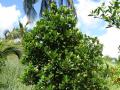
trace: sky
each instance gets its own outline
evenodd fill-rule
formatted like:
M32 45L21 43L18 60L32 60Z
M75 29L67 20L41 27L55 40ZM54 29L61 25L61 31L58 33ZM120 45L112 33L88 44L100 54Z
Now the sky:
M78 17L78 21L77 26L83 33L93 37L97 37L104 46L103 47L103 53L104 55L108 55L114 58L114 57L117 58L120 54L118 48L120 44L120 30L114 27L110 28L106 28L107 24L105 21L88 16L89 13L90 15L90 11L93 10L104 2L108 5L111 0L74 0L76 10ZM12 28L17 27L19 19L25 26L25 24L27 21L27 17L25 15L23 8L23 0L0 0L0 37L3 36L4 31L10 29L8 30L12 30ZM36 8L36 11L39 11L39 4L38 2L35 6Z

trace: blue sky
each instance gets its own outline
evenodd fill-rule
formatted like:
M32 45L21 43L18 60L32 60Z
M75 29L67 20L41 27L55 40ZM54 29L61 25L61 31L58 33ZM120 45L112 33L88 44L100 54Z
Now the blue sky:
M77 26L80 30L81 31L86 34L92 36L97 36L100 41L100 42L104 44L103 53L104 55L108 55L112 57L117 57L119 55L117 47L120 45L120 40L118 39L120 36L120 31L113 27L114 28L107 29L105 28L107 24L107 23L102 20L93 18L94 17L90 17L87 15L91 12L90 11L94 9L98 6L103 2L106 2L104 3L109 4L109 1L112 1L110 0L74 0L77 13L78 17L78 21ZM12 30L12 28L16 27L18 23L18 19L19 20L25 24L25 23L27 20L27 19L24 13L23 6L23 0L0 0L0 36L2 36L4 31L5 30L7 29ZM35 5L37 11L39 12L40 2Z
M23 17L24 14L23 7L23 0L18 0L20 1L16 0L0 0L0 2L3 6L8 7L14 5L16 5L16 9L19 9Z
M104 23L101 19L101 23L100 21L99 24L94 25L90 27L86 25L87 24L83 22L85 21L80 20L79 28L80 27L82 31L82 32L86 33L87 30L87 34L88 32L90 36L91 35L97 36L102 35L104 32L105 34L105 32L104 28L97 28L104 24ZM16 6L16 10L19 10L20 11L20 15L19 19L25 16L23 8L23 0L18 0L20 1L16 0L0 0L1 5L5 7L9 7L15 5ZM35 5L36 11L40 12L39 11L39 7L40 3L39 5L40 2L39 2ZM101 1L99 0L91 0L91 2L98 3ZM79 2L79 0L74 0L75 4L78 4ZM98 32L96 32L97 29ZM15 22L14 24L16 24ZM89 28L89 32L88 30Z

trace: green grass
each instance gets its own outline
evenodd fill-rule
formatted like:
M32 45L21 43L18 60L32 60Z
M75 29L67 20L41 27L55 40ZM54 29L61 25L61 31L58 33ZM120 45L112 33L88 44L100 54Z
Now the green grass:
M110 90L120 90L120 86L116 85L112 85L114 86L110 86Z
M2 73L0 73L0 83L1 81L0 86L2 86L0 89L1 90L33 90L34 86L27 86L21 83L20 80L20 75L22 74L25 67L26 66L24 66L20 63L18 58L16 58L18 57L14 55L10 55L9 57L8 55L8 60L6 60L6 66L2 68ZM111 84L111 80L108 80L109 85L109 89L112 90L120 90L120 85L115 85Z
M13 55L9 55L11 56L8 56L8 60L6 62L6 66L2 68L2 73L0 75L0 81L1 83L0 84L2 85L2 89L1 87L0 90L33 90L33 86L26 86L20 82L20 78L19 80L21 74L22 74L23 71L25 67L22 65L21 64L18 59L17 56Z

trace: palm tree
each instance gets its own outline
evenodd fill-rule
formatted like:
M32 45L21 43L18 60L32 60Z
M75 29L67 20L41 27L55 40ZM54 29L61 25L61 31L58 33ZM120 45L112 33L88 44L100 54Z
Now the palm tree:
M60 6L64 5L64 2L66 2L66 6L69 8L70 8L74 10L74 14L76 15L75 9L74 5L73 0L41 0L40 11L39 13L41 17L43 12L45 9L48 9L49 11L50 7L50 3L55 2L56 4ZM23 3L25 14L27 15L28 19L28 20L33 21L35 18L37 14L36 10L35 12L34 4L35 4L40 0L24 0Z

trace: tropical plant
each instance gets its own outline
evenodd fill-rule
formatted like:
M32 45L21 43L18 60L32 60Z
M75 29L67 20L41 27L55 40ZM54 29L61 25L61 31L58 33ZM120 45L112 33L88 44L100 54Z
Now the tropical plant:
M23 38L24 35L27 29L27 27L26 29L27 25L31 22L27 21L27 24L26 22L25 27L19 20L19 30L21 38Z
M14 47L10 47L9 45L9 47L5 47L3 43L2 42L1 40L0 42L0 70L1 68L1 67L5 65L5 60L7 56L8 55L13 53L14 54L18 56L19 59L21 55L21 51L18 49Z
M5 38L5 40L9 40L7 41L13 40L13 42L16 38L17 39L21 40L23 36L27 29L27 25L30 23L28 21L24 26L19 20L19 27L17 28L13 28L13 30L12 31L8 30L5 30L4 34Z
M6 40L13 40L19 38L20 38L20 36L19 29L17 28L13 28L13 30L11 31L7 30L9 31L5 31L4 35Z
M109 23L108 27L116 26L116 27L120 29L120 0L114 0L109 4L111 5L106 6L104 2L101 6L100 6L91 12L90 16L93 16L97 18L100 18L108 22Z
M79 29L75 28L76 24L76 20L72 10L65 7L61 7L57 9L57 6L53 3L52 3L50 8L52 9L49 12L48 10L43 14L43 18L39 21L37 23L35 27L31 31L26 33L23 39L23 45L25 53L25 54L22 60L22 63L28 65L28 68L26 69L21 81L27 85L35 84L37 90L107 90L107 88L102 77L103 73L102 72L103 65L102 58L102 46L97 39L98 38L92 38L88 36L82 34L79 30Z
M7 55L12 54L14 54L18 56L19 59L21 55L21 51L18 49L14 47L10 47L9 45L9 47L5 47L5 46L2 42L1 40L0 42L0 73L1 71L3 66L5 66L5 60L7 59ZM0 81L0 88L4 86Z
M73 0L40 0L41 1L40 4L40 10L39 14L41 17L45 9L46 11L46 9L49 10L50 8L50 3L52 3L54 1L55 2L56 1L57 6L59 3L59 7L60 6L65 4L62 2L66 2L66 4L68 7L73 9L75 14L75 10ZM34 7L34 3L35 5L39 0L24 0L23 2L24 10L29 20L32 21L34 20L37 14L37 13ZM57 5L57 3L58 3L58 4Z

